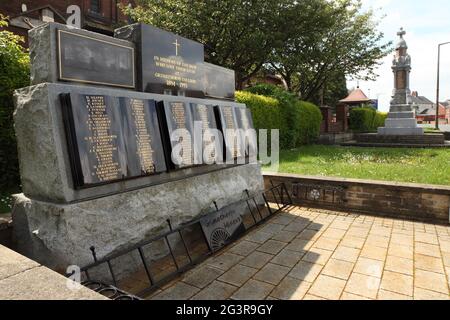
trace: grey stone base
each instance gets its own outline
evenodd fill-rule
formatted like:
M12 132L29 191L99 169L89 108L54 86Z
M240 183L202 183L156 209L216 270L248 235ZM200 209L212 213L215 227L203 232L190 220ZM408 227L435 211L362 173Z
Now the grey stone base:
M414 112L411 110L411 106L407 104L400 105L391 105L389 114L385 122L385 127L378 128L378 135L395 136L420 136L424 135L424 129L418 127Z
M412 135L416 135L420 136L424 134L424 132L423 128L405 127L394 127L396 128L388 127L380 127L382 128L378 128L378 134L381 135L407 135L411 136Z
M91 200L70 204L57 204L30 199L22 194L15 195L15 205L13 211L14 236L20 253L53 269L64 272L68 265L84 266L93 262L90 247L95 246L98 259L117 252L168 230L167 219L171 219L173 228L202 214L210 212L214 209L213 200L221 207L244 198L246 188L251 193L263 191L263 181L259 164L248 164L185 179Z

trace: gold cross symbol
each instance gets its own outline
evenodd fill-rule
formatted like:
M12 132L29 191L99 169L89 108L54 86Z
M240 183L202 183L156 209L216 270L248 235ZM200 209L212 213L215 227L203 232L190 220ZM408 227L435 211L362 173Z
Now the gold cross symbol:
M171 43L175 45L176 52L176 56L178 56L178 47L182 45L180 43L179 45L177 38L174 43Z

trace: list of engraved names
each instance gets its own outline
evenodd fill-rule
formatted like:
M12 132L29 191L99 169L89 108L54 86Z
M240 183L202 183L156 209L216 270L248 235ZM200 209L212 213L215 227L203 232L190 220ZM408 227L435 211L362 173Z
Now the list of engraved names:
M137 99L131 99L130 103L130 107L132 111L136 132L137 153L139 157L142 171L147 174L155 172L155 168L154 164L153 155L154 151L151 144L151 137L148 131L147 125L145 119L144 101Z
M233 108L229 106L225 106L224 108L223 106L223 114L225 122L226 127L226 131L224 134L228 142L232 141L232 145L230 147L229 145L230 152L234 159L235 158L242 156L241 155L238 145L238 137L236 128L234 120Z
M184 103L178 102L172 102L171 105L171 113L173 117L174 121L176 125L176 129L186 129L186 116ZM182 162L184 165L188 165L192 164L192 150L190 142L190 139L186 139L185 137L180 137L178 141L181 145L182 149L180 153L182 158Z
M121 178L122 174L120 164L114 159L114 155L117 151L116 142L118 136L111 134L111 120L107 113L107 107L103 96L86 96L86 107L88 111L88 117L87 124L89 131L89 135L85 136L84 139L88 144L89 148L89 152L94 154L98 164L93 165L92 176L96 176L100 182L104 182Z
M202 104L197 104L196 106L196 110L200 117L201 123L202 121L203 143L202 143L204 150L208 146L213 143L215 138L210 129L211 128L211 124L208 117L207 106ZM215 157L215 148L211 148L211 152L206 155L208 159L204 159L208 162L206 163L211 163L214 161Z

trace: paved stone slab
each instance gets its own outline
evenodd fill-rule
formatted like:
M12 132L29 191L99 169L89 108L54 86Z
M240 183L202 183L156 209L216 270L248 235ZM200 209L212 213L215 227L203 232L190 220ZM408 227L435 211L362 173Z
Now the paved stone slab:
M388 271L384 271L381 283L381 289L412 297L413 295L413 277L405 274Z
M196 300L224 300L229 298L238 288L229 284L222 282L218 281L214 281L208 286L197 294L191 299Z
M313 284L311 288L308 292L310 294L332 300L338 300L346 284L346 281L324 275L320 275Z
M228 252L235 254L241 255L242 256L246 256L255 251L255 250L259 245L256 243L244 240L240 242L231 248Z
M388 255L386 260L385 269L389 271L396 272L408 275L413 275L413 271L414 261L412 260Z
M275 256L266 253L255 251L248 256L243 260L239 263L241 264L250 267L258 269L262 268L265 265Z
M427 271L418 269L415 269L415 279L414 286L425 289L445 294L449 294L447 281L445 275Z
M274 240L288 243L294 239L298 234L299 233L287 231L283 231L272 236L272 240Z
M231 299L236 300L262 300L267 297L272 290L273 290L274 286L267 283L255 280L249 280L245 285L240 288L237 292L232 295Z
M268 240L272 237L272 235L271 233L267 233L260 230L258 230L258 231L250 233L249 235L245 237L245 240L253 242L260 244L262 244Z
M185 277L184 276L183 282L188 283L186 284L192 285L199 288L203 288L205 287L212 282L218 277L224 273L224 271L222 270L205 265L197 269L192 273L191 273Z
M259 272L255 274L253 278L256 280L262 281L275 285L279 284L279 283L285 276L290 270L290 268L275 264L269 263L263 267Z
M324 265L327 263L333 253L333 251L325 250L317 248L313 248L308 251L307 252L302 259L304 261L317 264Z
M348 280L349 277L353 269L354 265L354 263L349 262L341 260L331 259L329 261L324 268L322 272L322 274L337 278L344 280Z
M218 268L222 270L228 270L233 266L243 259L243 257L239 255L234 254L227 252L224 253L218 256L213 257L213 258L208 260L207 263L210 266Z
M220 277L219 278L220 281L228 283L235 286L241 286L257 272L258 270L254 268L252 268L238 264L232 268Z
M377 298L377 294L380 283L380 279L378 278L360 274L354 272L350 277L344 290L347 292L373 299Z
M278 241L273 240L269 240L258 248L257 250L263 252L271 254L275 254L274 255L280 252L286 245L286 243Z
M362 257L360 257L357 261L354 269L353 272L359 273L365 275L381 278L383 270L383 265L385 264L381 261Z
M159 294L152 297L152 300L185 300L190 298L200 291L200 289L182 282L177 282L177 283L167 289L163 291Z
M335 259L351 262L356 262L357 259L359 254L360 254L360 250L355 248L348 247L340 245L336 249L332 257Z
M415 268L419 269L443 274L444 272L444 268L442 260L442 258L438 258L430 256L428 256L420 254L416 254L414 257L414 264Z
M417 300L450 300L450 296L448 295L433 291L415 287L414 290L414 299Z
M288 267L292 267L295 266L306 253L306 251L300 251L302 252L297 251L293 251L286 249L284 249L272 259L271 262L276 264Z
M289 276L300 280L304 280L311 283L314 281L321 271L323 267L320 265L303 261L301 261L290 271Z
M301 300L305 295L309 289L312 283L290 277L285 277L276 288L272 291L271 296L281 300Z

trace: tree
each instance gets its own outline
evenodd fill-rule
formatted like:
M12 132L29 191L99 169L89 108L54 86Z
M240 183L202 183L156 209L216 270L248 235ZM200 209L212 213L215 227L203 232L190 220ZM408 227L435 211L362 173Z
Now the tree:
M21 45L24 39L5 30L1 30L0 33L0 146L0 191L5 191L18 188L20 183L16 143L12 117L14 108L13 101L13 92L15 89L29 85L29 56L27 52ZM8 26L5 17L0 15L0 28Z
M236 70L237 88L263 68L270 68L283 77L291 91L296 93L304 100L315 101L322 90L326 96L327 88L331 88L342 82L342 77L355 76L368 79L374 77L373 71L378 61L389 52L390 44L380 44L383 34L377 31L377 24L371 11L361 13L361 4L359 0L304 0L300 1L288 0L206 0L202 1L186 0L137 0L135 8L122 6L123 11L136 21L147 23L205 44L206 61Z
M296 24L284 46L275 49L270 59L270 66L284 78L290 90L297 93L301 99L309 101L317 100L317 96L339 77L352 76L366 80L375 78L374 70L381 59L391 52L391 43L379 44L384 34L377 31L378 21L374 20L373 11L361 12L361 2L357 0L337 0L333 1L321 0L313 0L309 1L301 1L297 9L302 10L301 15L307 14L307 18L302 23Z
M134 8L127 6L122 6L123 11L136 21L147 23L197 41L205 45L206 61L232 69L236 72L237 88L241 87L242 83L258 72L274 49L283 45L292 21L286 18L286 14L294 4L288 0L254 0L250 1L234 0L207 0L203 1L187 0L137 0Z

